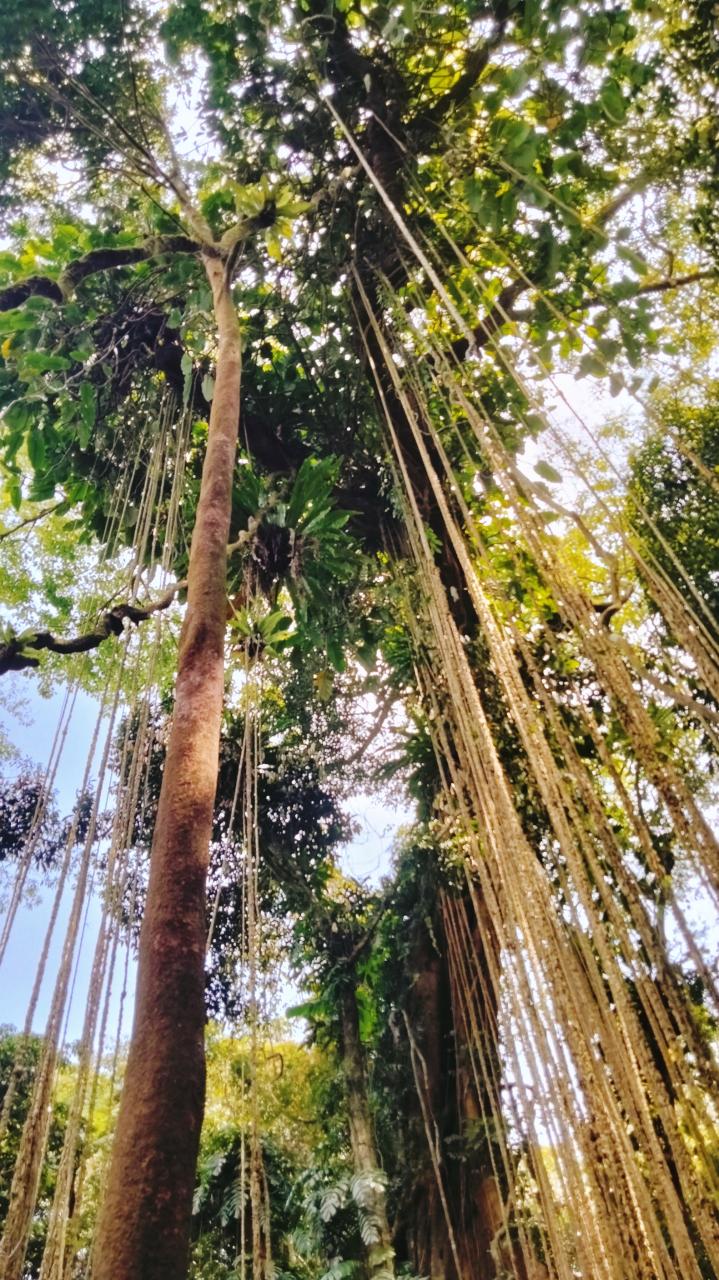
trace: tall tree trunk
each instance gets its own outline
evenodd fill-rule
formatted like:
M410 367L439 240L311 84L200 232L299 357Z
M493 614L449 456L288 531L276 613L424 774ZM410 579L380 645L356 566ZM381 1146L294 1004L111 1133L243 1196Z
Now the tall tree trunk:
M431 934L424 919L413 924L406 969L413 976L407 997L406 1011L422 1060L422 1081L427 1109L436 1122L439 1134L457 1131L456 1118L453 1113L448 1125L447 1119L454 1096L452 1085L450 994L447 976L446 949L440 941L441 920L433 920ZM407 1256L414 1272L431 1280L457 1280L448 1227L422 1121L421 1106L416 1096L416 1108L405 1118L409 1125L408 1157L414 1170L412 1193L400 1218Z
M204 262L213 293L219 348L207 446L189 563L187 611L180 642L174 709L152 848L147 902L140 939L135 1018L110 1169L99 1222L93 1265L93 1280L181 1280L187 1273L192 1199L205 1091L204 1024L205 891L208 855L217 778L224 677L223 655L226 611L226 557L239 417L241 346L239 325L220 258L205 254Z
M368 1186L366 1200L368 1210L376 1229L377 1239L368 1248L368 1273L370 1277L394 1276L394 1252L387 1214L386 1197L380 1167L369 1103L364 1059L359 1032L356 992L353 984L348 984L342 995L341 1015L342 1021L342 1054L345 1079L351 1144L355 1174L367 1176Z

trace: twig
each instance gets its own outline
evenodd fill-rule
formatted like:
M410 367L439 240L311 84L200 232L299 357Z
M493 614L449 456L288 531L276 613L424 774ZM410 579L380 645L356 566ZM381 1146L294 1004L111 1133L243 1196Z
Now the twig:
M394 693L390 693L382 704L370 730L362 740L356 749L344 762L346 766L355 764L378 736L393 708L395 701Z
M64 505L65 500L63 499L44 509L22 520L10 528L0 532L0 541L7 539L22 529L35 523L44 517L51 514Z

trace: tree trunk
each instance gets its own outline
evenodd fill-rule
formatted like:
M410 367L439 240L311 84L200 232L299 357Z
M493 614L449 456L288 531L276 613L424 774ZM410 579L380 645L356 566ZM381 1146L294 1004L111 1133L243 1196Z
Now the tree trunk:
M379 1162L368 1098L366 1075L360 1038L355 988L353 984L347 986L342 995L341 1015L342 1019L342 1051L353 1162L356 1175L366 1175L367 1184L362 1200L376 1229L376 1239L368 1248L368 1273L369 1277L394 1276L394 1252L387 1214L386 1197Z
M446 959L446 948L441 940L441 919L433 919L431 934L425 920L417 921L412 931L407 966L412 979L407 996L406 1012L422 1059L422 1081L427 1109L437 1125L439 1135L457 1131L456 1117L452 1114L452 1029ZM417 1096L416 1107L407 1118L410 1127L408 1138L409 1158L415 1171L412 1193L401 1218L407 1256L414 1273L432 1280L457 1280L447 1222L422 1120L421 1105Z
M93 1280L180 1280L187 1275L191 1210L205 1090L204 1025L205 896L208 855L217 778L220 729L224 686L224 641L226 610L226 556L239 416L241 356L240 329L220 259L207 253L203 259L213 291L219 348L207 446L189 563L187 611L180 642L174 709L151 854L149 887L140 940L135 1018L109 1175L100 1217L93 1262Z

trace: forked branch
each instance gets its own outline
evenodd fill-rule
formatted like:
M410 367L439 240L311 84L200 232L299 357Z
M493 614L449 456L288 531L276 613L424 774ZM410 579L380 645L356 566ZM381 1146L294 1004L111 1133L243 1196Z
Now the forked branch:
M0 675L29 668L36 668L39 664L39 659L33 651L45 650L62 654L73 654L91 651L112 635L120 635L128 622L137 625L154 614L168 607L187 583L183 580L174 585L155 601L144 607L123 603L111 609L103 614L94 630L69 638L56 637L50 631L27 631L12 636L0 645Z
M78 285L87 277L107 270L136 264L165 254L182 253L199 253L201 248L206 252L208 248L183 235L153 236L136 246L100 248L93 250L68 265L57 280L47 276L34 275L18 281L0 291L0 313L19 306L31 296L44 297L60 305L71 297Z

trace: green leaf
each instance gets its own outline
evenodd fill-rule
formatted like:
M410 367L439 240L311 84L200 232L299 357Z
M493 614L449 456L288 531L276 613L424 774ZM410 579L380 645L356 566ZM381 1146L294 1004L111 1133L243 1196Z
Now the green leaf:
M603 87L599 96L599 104L603 112L613 123L622 124L626 118L626 104L619 85L615 80L608 80Z
M487 194L484 184L474 177L469 177L464 180L464 193L469 209L476 214L481 214L484 210Z
M504 85L507 96L512 96L520 92L524 89L532 75L536 69L531 63L526 63L516 67L507 69L504 74Z
M289 632L292 626L292 621L290 617L280 610L271 613L259 621L258 627L264 639L269 642L278 637L281 633L285 633Z
M95 425L97 408L96 403L96 389L88 382L82 384L80 395L80 420L79 439L82 449L87 448L92 431Z
M63 595L59 593L52 579L47 578L43 584L43 591L52 606L57 609L63 611L68 611L72 608L73 602L72 598Z
M21 272L21 267L18 259L14 254L4 251L0 253L0 271L16 275Z
M4 425L8 426L13 434L18 433L24 433L30 425L32 415L30 407L26 401L18 400L9 406L4 410L2 420Z
M531 125L526 121L512 117L505 117L499 121L495 130L497 142L510 152L516 150L529 138L531 131Z
M328 659L335 670L339 673L345 672L346 664L345 656L341 640L336 636L328 636L326 643L326 647Z
M269 255L274 261L281 262L283 258L282 246L279 237L273 228L268 228L265 232L265 244Z
M286 1009L285 1016L289 1018L303 1018L310 1019L325 1015L329 1012L327 1001L321 998L312 999Z
M245 522L249 517L257 514L261 505L263 492L261 480L251 466L247 465L238 465L233 496L233 512Z
M37 317L25 308L16 308L0 314L0 335L8 335L33 328L37 323Z
M37 351L23 353L22 368L23 375L38 375L48 372L66 370L71 366L71 361L65 357Z
M35 471L43 471L46 460L45 443L41 430L37 428L30 429L27 439L27 450L29 459Z
M55 493L55 481L52 473L45 470L43 471L35 472L29 489L28 496L29 500L33 502L43 502L54 497Z
M242 217L255 217L261 213L267 201L269 193L269 187L265 177L259 184L243 185L232 181L228 185L233 194L236 210Z
M322 669L314 674L314 683L317 694L321 701L326 702L331 698L334 685L334 677L332 672L326 669Z
M335 483L338 467L338 460L331 455L319 461L312 457L305 459L298 471L292 493L287 508L286 523L288 527L302 528L315 512L316 507L322 498L328 498Z
M38 295L32 295L24 302L24 309L28 312L40 313L49 309L55 311L55 304L45 297Z
M213 376L207 373L202 379L201 388L203 396L208 403L212 401L214 393L215 384L215 380Z
M545 460L540 460L535 465L534 469L537 474L545 480L551 483L559 483L563 480L561 474Z
M580 376L584 376L589 375L597 377L605 376L607 372L606 363L600 357L590 352L583 355L579 363L579 368Z
M624 246L617 246L616 252L618 257L623 261L630 265L638 275L643 276L647 274L649 269L645 260L640 254L628 247Z

